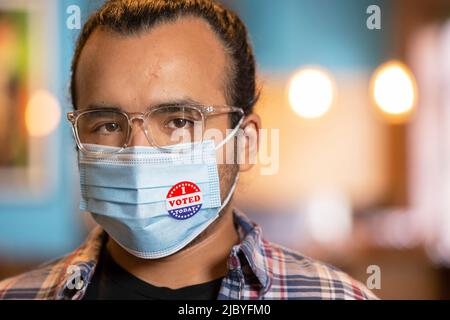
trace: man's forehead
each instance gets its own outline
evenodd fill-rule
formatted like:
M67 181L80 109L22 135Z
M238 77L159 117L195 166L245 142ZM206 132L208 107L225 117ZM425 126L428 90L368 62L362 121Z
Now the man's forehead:
M76 74L78 98L83 99L83 94L90 90L95 90L98 94L103 90L109 91L114 87L121 86L124 92L128 88L136 90L151 90L150 86L158 90L178 90L193 91L204 90L219 90L223 92L227 59L224 48L219 38L209 26L207 22L199 18L181 18L176 21L155 26L150 30L130 35L124 35L102 29L94 31L82 52Z

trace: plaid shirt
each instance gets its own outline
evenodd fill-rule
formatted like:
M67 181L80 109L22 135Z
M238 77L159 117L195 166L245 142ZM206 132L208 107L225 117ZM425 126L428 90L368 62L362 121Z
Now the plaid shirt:
M235 210L234 217L240 238L240 244L233 247L228 260L228 273L223 279L218 299L350 299L377 299L377 297L361 284L342 272L334 268L267 241L262 238L261 228L252 222L243 214ZM83 245L68 255L55 261L46 264L32 271L0 282L0 299L82 299L95 271L101 249L106 244L107 234L98 226L91 233ZM74 287L74 274L80 280L80 286ZM75 273L73 266L78 267Z

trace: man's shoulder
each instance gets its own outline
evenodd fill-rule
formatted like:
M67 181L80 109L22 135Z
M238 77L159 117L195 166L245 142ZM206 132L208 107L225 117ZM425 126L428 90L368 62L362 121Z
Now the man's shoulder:
M277 292L276 296L282 291L289 298L334 299L354 299L359 300L374 299L378 299L375 295L360 282L354 279L344 272L333 266L317 260L285 247L265 240L263 240L263 245L272 274L272 284L269 292Z
M66 272L66 264L67 256L65 256L45 263L32 270L0 281L0 299L48 299L53 297L59 286L61 280L64 276Z
M92 275L99 257L100 252L106 239L106 233L99 227L92 230L82 245L66 255L43 264L35 269L17 276L0 281L0 299L58 299L77 298L82 295ZM77 283L83 284L82 289L72 290L72 281L82 280Z

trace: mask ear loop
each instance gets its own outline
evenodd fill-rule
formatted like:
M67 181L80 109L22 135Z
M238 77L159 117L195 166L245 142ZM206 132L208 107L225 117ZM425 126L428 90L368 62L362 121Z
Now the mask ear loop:
M219 214L222 211L224 207L226 207L235 191L239 178L240 173L238 172L237 171L233 184L230 189L227 195L218 211ZM237 133L244 120L245 116L243 116L240 120L236 126L228 136L222 141L217 145L215 149L217 150L219 149L234 137Z
M235 177L233 184L230 189L230 190L228 194L224 200L223 203L219 209L218 212L219 213L223 210L224 206L225 208L229 202L231 198L234 193L235 189L236 189L239 178L240 173L238 172Z

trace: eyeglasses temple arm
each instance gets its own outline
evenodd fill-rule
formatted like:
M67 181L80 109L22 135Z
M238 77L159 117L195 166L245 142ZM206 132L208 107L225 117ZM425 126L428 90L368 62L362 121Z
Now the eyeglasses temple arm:
M220 114L234 112L238 112L242 115L244 115L245 114L242 108L230 106L210 106L206 108L206 113L209 114Z

